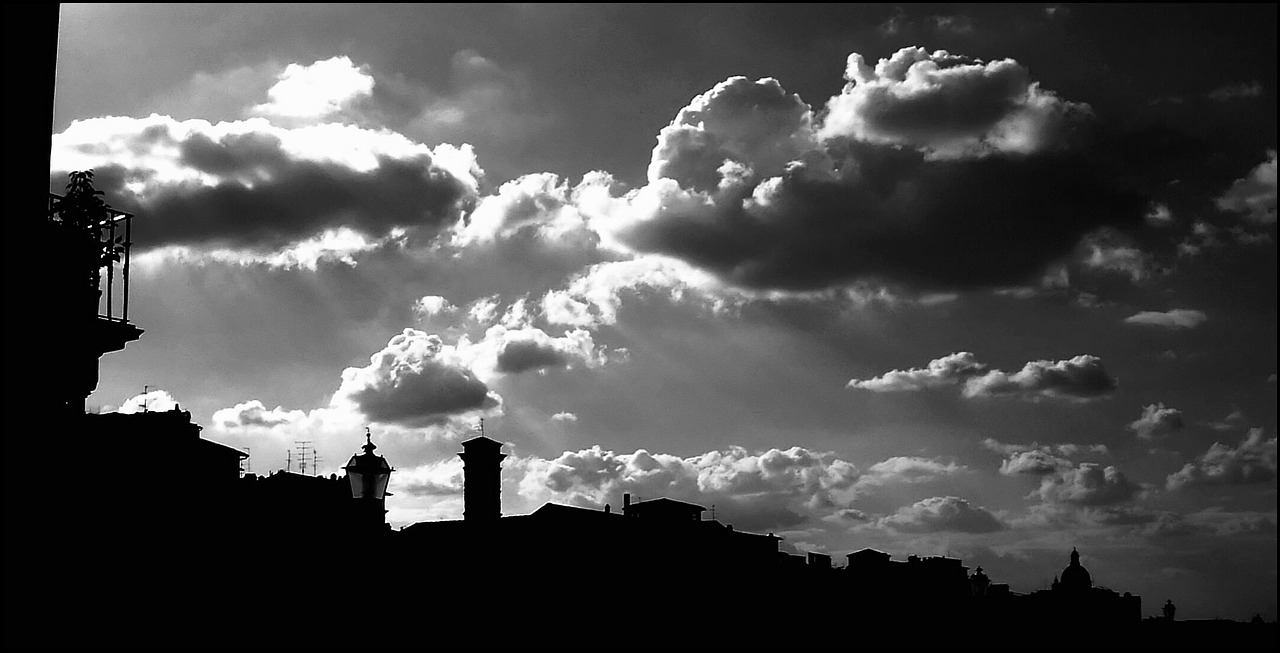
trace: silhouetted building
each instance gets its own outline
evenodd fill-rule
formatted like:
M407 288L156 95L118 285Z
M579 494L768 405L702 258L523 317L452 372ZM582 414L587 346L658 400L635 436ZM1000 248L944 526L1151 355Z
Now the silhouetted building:
M464 520L495 520L501 517L501 462L507 456L500 451L502 444L482 435L463 442L464 451L458 455L464 460L464 472L466 480L464 488Z

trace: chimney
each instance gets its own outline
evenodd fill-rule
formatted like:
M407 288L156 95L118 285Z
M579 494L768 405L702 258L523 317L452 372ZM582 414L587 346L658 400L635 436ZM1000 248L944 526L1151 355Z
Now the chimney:
M604 509L605 514L611 514L611 505L609 504L605 504Z
M631 499L630 493L624 493L623 500L623 513L626 517L630 515Z

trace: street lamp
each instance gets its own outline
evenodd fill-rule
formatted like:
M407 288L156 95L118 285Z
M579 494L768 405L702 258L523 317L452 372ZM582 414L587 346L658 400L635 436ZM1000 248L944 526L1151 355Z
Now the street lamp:
M385 497L392 495L386 491L392 469L384 457L374 454L376 447L371 440L371 434L366 427L366 444L362 446L364 453L353 455L343 468L351 487L352 496L358 503L358 519L379 529L385 528Z

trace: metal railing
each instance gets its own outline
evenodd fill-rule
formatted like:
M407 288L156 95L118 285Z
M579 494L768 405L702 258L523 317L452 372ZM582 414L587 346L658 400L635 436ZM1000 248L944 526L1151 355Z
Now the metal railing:
M99 291L98 318L114 322L128 322L131 233L132 214L106 206L102 208L102 218L87 227L93 231L102 250L111 254L96 270ZM61 222L59 204L65 196L50 192L48 199L48 218L55 222ZM120 309L116 314L115 279L118 267L121 278ZM101 274L102 268L106 268L106 275Z

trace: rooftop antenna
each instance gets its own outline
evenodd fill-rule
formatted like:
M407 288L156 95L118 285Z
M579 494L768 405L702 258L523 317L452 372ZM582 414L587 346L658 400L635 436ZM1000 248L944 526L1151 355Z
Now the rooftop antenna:
M144 407L143 413L148 413L148 399L147 397L149 385L144 384L143 403L143 409Z
M716 520L716 509L715 504L711 504L711 518L713 521Z
M482 416L479 420L479 424L477 428L480 434L480 438L485 436L484 427L484 419Z

